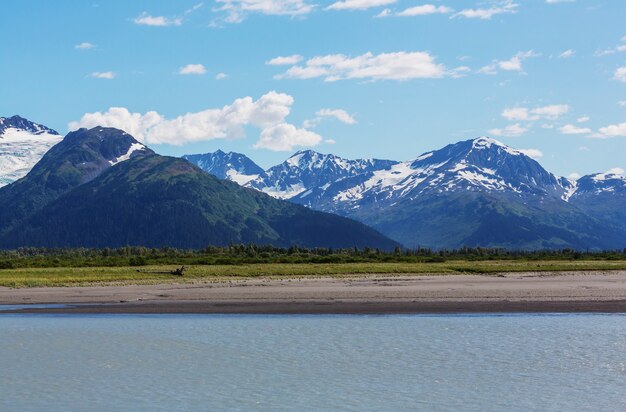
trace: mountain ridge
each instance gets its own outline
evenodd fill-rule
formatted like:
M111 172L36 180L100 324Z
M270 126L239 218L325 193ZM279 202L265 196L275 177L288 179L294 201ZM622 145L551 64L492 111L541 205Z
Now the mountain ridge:
M209 175L184 159L158 155L121 130L97 127L92 129L81 129L70 133L47 153L23 179L0 189L0 248L15 248L27 246L50 247L116 247L127 246L199 248L215 245L225 246L231 243L251 243L290 246L345 248L370 246L388 250L400 245L357 221L299 206Z
M491 138L481 137L454 143L403 162L390 160L373 163L361 159L349 160L312 151L299 151L282 163L265 171L269 177L250 181L244 185L311 208L354 218L371 226L406 245L445 248L468 246L505 246L511 248L621 248L626 245L626 226L615 221L622 215L616 212L614 219L607 219L599 213L593 213L592 200L588 206L582 202L585 176L577 182L549 173L539 163L522 152ZM619 186L620 179L613 178L603 180L595 179L596 184L610 182ZM488 229L489 222L502 228L500 232ZM626 200L617 202L626 210ZM321 167L326 161L333 166L328 168ZM352 165L368 165L360 169Z

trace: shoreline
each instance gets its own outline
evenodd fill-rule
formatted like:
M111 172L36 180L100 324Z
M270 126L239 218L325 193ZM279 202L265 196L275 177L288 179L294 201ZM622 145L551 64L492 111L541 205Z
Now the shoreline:
M253 279L219 282L115 286L57 287L20 289L0 288L0 305L68 305L61 307L35 307L17 310L0 310L0 314L19 313L75 314L176 314L418 314L485 313L626 313L626 271L610 272L555 272L511 273L492 275L438 275L358 276L347 278Z

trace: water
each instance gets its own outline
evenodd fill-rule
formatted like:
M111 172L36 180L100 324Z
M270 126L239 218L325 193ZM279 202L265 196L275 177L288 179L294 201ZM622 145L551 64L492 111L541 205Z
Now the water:
M0 316L0 411L44 410L164 410L296 410L451 410L497 411L502 410L626 410L626 315L380 316L118 315L5 315Z

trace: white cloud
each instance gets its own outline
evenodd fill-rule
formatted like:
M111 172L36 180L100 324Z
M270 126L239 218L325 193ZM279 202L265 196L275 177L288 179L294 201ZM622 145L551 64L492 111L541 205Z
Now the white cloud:
M397 0L344 0L342 1L338 1L328 6L325 10L363 10L375 7L383 6L395 3Z
M81 50L86 50L90 49L95 48L95 45L91 43L87 42L83 42L74 46L76 47L74 48Z
M583 116L576 119L578 120L575 120L579 123L585 123L589 121L590 119L591 118L587 116Z
M507 108L502 111L501 116L508 120L523 120L532 121L542 119L547 119L554 120L569 112L570 106L562 103L557 105L550 105L533 108L521 107Z
M332 117L338 120L343 123L351 125L358 123L355 118L342 109L322 109L315 113L318 117Z
M568 179L573 180L578 180L581 176L580 174L576 172L571 172L567 177Z
M139 25L156 26L164 27L167 26L181 26L183 22L183 18L177 17L170 18L163 16L154 16L150 15L146 12L143 12L137 17L133 20L134 23Z
M598 56L605 56L614 54L620 52L625 52L626 50L626 44L621 44L611 48L610 48L598 51L593 55ZM621 42L626 42L626 36L625 36L621 38Z
M507 108L502 111L501 116L509 120L527 120L529 117L529 112L528 108L522 107L518 107L514 108Z
M223 80L229 77L228 76L226 73L220 72L215 77L216 80Z
M188 9L182 13L183 17L179 16L168 17L164 16L154 16L144 11L137 17L133 19L134 23L139 25L156 26L164 27L167 26L181 26L184 20L184 16L186 16L202 7L203 7L204 3L199 3Z
M524 60L533 57L540 56L532 50L524 52L519 52L509 59L507 60L493 60L491 64L485 66L478 70L479 73L488 74L497 74L498 70L523 72L522 64Z
M116 73L115 73L111 71L106 71L108 72L94 72L89 75L92 77L102 79L113 79L116 77Z
M189 64L179 69L179 74L184 75L202 75L206 73L207 71L204 65L200 64Z
M542 118L555 119L569 112L569 105L565 104L560 104L556 105L551 105L535 108L531 110L531 113Z
M543 157L543 152L539 151L541 150L535 149L530 148L528 149L518 149L518 151L534 159L539 159Z
M384 10L375 17L397 16L402 17L407 17L428 15L437 14L448 14L454 11L452 8L445 6L438 6L431 4L425 4L421 5L410 7L398 12L395 12L389 9Z
M303 60L303 56L296 54L288 56L279 56L272 59L266 62L267 65L272 65L276 66L285 65L294 65L298 63Z
M243 21L248 14L256 13L266 15L302 16L308 14L314 10L315 5L310 4L303 0L216 0L221 6L213 10L227 14L220 21L228 23L239 23Z
M626 107L626 100L622 101L620 101L616 104L618 104L618 106L622 107Z
M501 1L492 2L492 6L487 8L465 9L453 15L452 17L460 17L480 19L486 20L490 20L493 16L501 14L513 14L517 13L517 9L519 5L511 0L505 0Z
M623 168L618 167L614 167L606 171L606 174L620 175L624 175L625 171Z
M357 124L356 119L346 111L342 109L332 109L324 108L326 109L321 109L316 112L316 117L311 120L305 120L303 124L303 128L311 128L315 127L325 118L333 118L345 124L352 125Z
M591 133L591 129L587 128L578 127L578 126L570 124L567 124L559 128L559 131L563 134L573 135L574 134L587 134Z
M501 137L517 137L522 135L529 130L528 128L520 125L519 123L509 125L504 128L497 128L489 130L488 133L494 136Z
M558 57L561 58L569 58L574 56L576 52L572 49L568 49L561 53Z
M624 67L620 67L615 71L614 75L614 79L619 81L622 82L626 82L626 66L622 66Z
M324 142L324 143L332 145L336 144L336 141L333 139L326 139Z
M260 139L254 146L256 148L263 148L275 151L291 151L296 147L311 147L319 144L322 140L321 136L305 129L299 129L291 124L281 123L265 129L261 132Z
M335 81L349 79L356 79L373 81L378 80L396 80L400 81L423 78L441 78L452 74L441 64L436 63L435 57L427 52L402 52L374 54L370 52L356 57L351 57L341 54L317 56L307 60L305 64L289 68L285 73L275 76L277 78L308 79L312 78L323 77L325 81Z
M600 139L616 137L626 137L626 122L623 123L612 125L600 128L598 132L589 137L596 138L600 138Z
M82 127L89 128L98 126L120 128L141 141L150 144L163 144L182 145L187 143L217 139L232 139L245 137L247 125L261 129L260 139L255 146L276 150L289 150L297 146L312 146L318 144L322 139L319 135L304 129L299 129L285 122L294 102L293 96L271 91L255 101L251 96L237 99L231 104L194 113L188 113L169 120L155 111L144 113L134 113L123 107L112 107L104 112L87 113L78 121L69 123L69 130L75 130Z
M546 0L546 3L551 4L564 3L569 2L573 2L576 0Z

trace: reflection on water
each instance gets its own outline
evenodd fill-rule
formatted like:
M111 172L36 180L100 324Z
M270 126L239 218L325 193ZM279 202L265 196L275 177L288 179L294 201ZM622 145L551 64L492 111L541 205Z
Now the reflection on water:
M621 315L390 316L121 315L1 315L0 320L0 410L418 410L624 410L626 406L626 317Z

